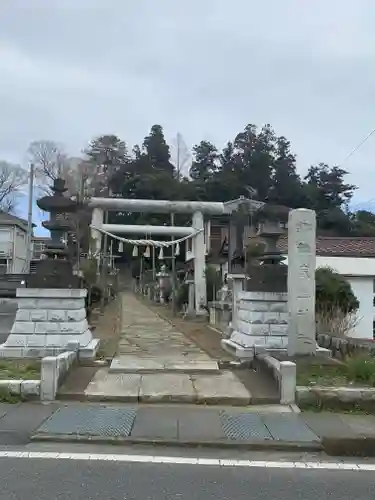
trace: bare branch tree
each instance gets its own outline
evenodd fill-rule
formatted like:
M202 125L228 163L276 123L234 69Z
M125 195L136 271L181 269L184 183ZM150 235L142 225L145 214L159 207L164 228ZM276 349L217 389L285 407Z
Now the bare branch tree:
M0 161L0 210L9 213L13 211L16 205L18 196L22 187L27 183L28 176L26 171L21 166L4 161Z
M68 167L68 159L62 147L53 141L47 140L42 140L38 141L35 141L30 144L28 150L28 155L31 163L33 163L35 167L35 175L38 182L38 188L43 191L49 193L50 191L50 186L55 179L63 174Z
M345 312L338 306L327 306L317 313L316 318L316 329L318 334L323 334L339 338L345 338L351 335L360 322L361 318L357 316L356 312L350 313Z

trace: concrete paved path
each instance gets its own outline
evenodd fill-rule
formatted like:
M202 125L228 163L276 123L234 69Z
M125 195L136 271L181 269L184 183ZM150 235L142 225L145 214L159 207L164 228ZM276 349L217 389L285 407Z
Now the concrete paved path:
M204 372L209 371L218 372L217 363L206 353L175 328L172 324L160 317L135 298L134 295L123 293L122 300L121 336L116 355L110 367L110 372L132 373L163 372Z
M228 404L245 406L251 403L251 394L231 371L219 370L218 363L199 347L180 332L169 322L160 317L130 294L123 293L122 300L121 337L116 355L109 368L100 369L95 375L84 391L85 399L92 401L150 402L157 403L167 402L200 404Z

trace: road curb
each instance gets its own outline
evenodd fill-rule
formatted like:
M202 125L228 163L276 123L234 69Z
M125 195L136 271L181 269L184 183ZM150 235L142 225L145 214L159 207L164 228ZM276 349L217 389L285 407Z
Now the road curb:
M69 443L94 444L129 445L150 445L170 447L210 448L219 448L244 449L258 451L297 451L310 452L323 451L322 443L317 441L313 442L299 442L264 440L238 441L233 441L224 439L220 440L184 440L174 439L152 438L115 437L101 436L75 435L58 435L52 434L36 433L29 438L33 442L46 442Z
M322 437L322 445L326 454L332 456L375 457L375 436L357 436L355 437L341 437L343 438Z

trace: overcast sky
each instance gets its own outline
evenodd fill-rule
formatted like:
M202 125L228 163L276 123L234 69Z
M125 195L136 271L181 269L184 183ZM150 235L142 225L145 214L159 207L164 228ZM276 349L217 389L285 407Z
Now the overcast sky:
M131 144L142 141L152 124L161 123L169 141L180 131L189 147L204 138L221 147L249 123L260 125L270 123L279 135L286 135L298 157L298 168L302 174L310 164L322 161L332 164L340 163L347 154L375 125L375 0L53 0L0 0L0 159L23 162L28 144L31 140L50 139L64 143L69 154L77 154L94 135L114 132ZM361 187L355 200L365 201L375 197L375 172L373 166L375 135L343 166L352 172L350 180Z

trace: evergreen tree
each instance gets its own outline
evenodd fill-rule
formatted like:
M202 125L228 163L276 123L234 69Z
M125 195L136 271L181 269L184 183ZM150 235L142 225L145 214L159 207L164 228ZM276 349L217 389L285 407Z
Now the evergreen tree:
M193 146L193 160L192 165L190 169L190 174L191 178L195 181L206 182L211 178L216 171L217 167L217 163L218 153L217 148L213 144L208 141L202 141L198 145Z
M160 125L153 125L149 135L145 137L143 144L144 151L148 158L150 164L154 169L168 173L170 176L174 175L174 167L170 160L170 149L165 139L163 130Z
M269 202L287 206L291 208L297 208L303 206L306 200L304 198L301 180L296 170L296 156L291 152L290 143L285 137L281 136L276 139L273 167L270 192L267 198Z

